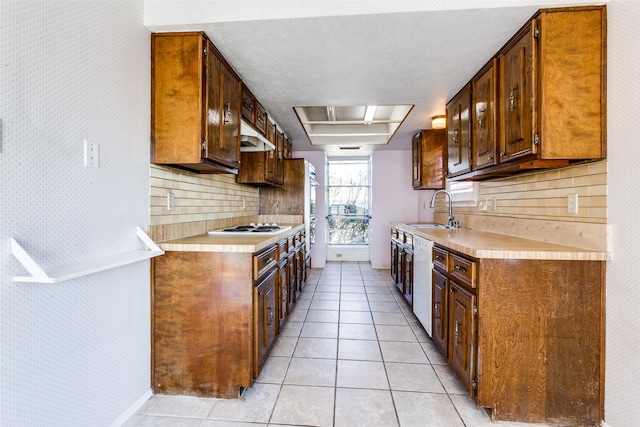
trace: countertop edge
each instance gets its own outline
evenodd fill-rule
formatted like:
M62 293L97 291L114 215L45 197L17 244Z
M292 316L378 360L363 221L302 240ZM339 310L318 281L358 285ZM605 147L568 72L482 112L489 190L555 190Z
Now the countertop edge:
M575 247L565 246L553 243L528 239L501 234L464 228L460 229L419 229L411 226L406 223L392 222L391 226L432 241L437 244L448 247L453 250L475 258L500 259L564 260L587 261L607 261L612 259L611 253ZM531 250L515 249L512 246L525 246L527 245L533 246ZM471 236L474 241L470 241Z
M253 253L258 252L295 233L305 228L305 223L296 225L286 224L282 225L291 225L291 228L274 235L252 236L244 235L236 237L252 241L247 242L238 240L237 242L227 242L232 236L224 236L203 234L170 240L158 243L158 246L165 251L184 252L217 252L240 253Z

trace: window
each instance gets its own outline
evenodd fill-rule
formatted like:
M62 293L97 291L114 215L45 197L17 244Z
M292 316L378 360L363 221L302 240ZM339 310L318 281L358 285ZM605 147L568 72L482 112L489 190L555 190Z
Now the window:
M371 166L369 158L348 160L344 159L334 160L329 159L327 165L328 184L327 186L329 245L368 245L369 238L370 204L371 186L370 188Z

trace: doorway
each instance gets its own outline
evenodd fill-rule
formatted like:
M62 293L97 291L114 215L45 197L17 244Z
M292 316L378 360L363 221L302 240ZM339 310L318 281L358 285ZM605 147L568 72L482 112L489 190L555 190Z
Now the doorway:
M327 234L327 261L370 261L369 248L371 213L371 157L361 157L359 158L328 158L326 166L327 188Z

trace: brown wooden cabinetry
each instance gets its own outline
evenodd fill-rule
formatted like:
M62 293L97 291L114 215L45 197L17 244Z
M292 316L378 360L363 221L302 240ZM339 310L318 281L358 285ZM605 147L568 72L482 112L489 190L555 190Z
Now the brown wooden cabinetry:
M449 118L449 173L455 179L483 179L537 169L560 167L575 163L606 158L606 10L604 6L585 6L564 8L542 9L520 30L472 80L473 94L472 123L473 162L471 171L460 172L458 152L452 151L452 131L458 127L459 121L455 114ZM492 110L493 99L497 102Z
M277 325L279 308L277 302L278 291L277 282L277 268L272 268L263 280L259 284L254 287L254 350L256 354L254 358L254 372L257 373L261 370L275 342L276 336L278 329Z
M472 81L472 169L477 170L497 164L498 160L497 153L498 117L497 109L498 79L498 60L494 59L485 66Z
M470 130L471 120L471 90L470 85L466 85L447 105L447 149L448 167L447 176L452 177L471 171L471 134Z
M598 425L603 416L604 300L604 262L518 259L474 259L437 244L433 251L433 305L432 310L433 342L446 358L479 407L489 408L493 419L525 422L539 422L564 425Z
M441 189L445 187L445 174L446 168L443 163L446 156L446 134L444 129L431 129L429 130L422 130L415 135L412 140L413 185L413 188L417 190L426 189Z
M151 122L152 163L170 165L204 173L215 173L224 172L237 174L240 162L241 81L203 32L190 33L154 33L151 38L152 50L152 101Z
M264 135L266 135L267 118L267 112L257 99L256 99L247 86L243 84L242 87L242 117L259 132Z
M295 277L300 277L295 263L287 264L288 259L295 259L295 245L289 246L286 238L258 253L166 251L163 256L153 260L152 301L152 372L154 393L193 395L211 397L237 398L240 387L250 387L258 376L284 322L294 306L295 285L301 290L304 283L292 284L290 268ZM304 233L298 232L298 240L304 244Z
M445 357L448 357L448 349L447 345L448 337L448 293L447 278L435 268L432 272L432 282L433 292L432 299L433 303L432 332L432 339L435 345Z
M391 268L391 274L398 289L410 306L413 306L413 274L414 270L413 255L413 234L404 231L400 231L394 227L392 229L391 252L392 265Z

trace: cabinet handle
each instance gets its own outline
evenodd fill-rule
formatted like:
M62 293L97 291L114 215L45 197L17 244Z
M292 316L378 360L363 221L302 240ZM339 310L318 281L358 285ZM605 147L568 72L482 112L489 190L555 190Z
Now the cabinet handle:
M486 106L483 110L483 108L479 108L478 111L478 117L477 121L478 129L480 130L484 130L485 126L485 120Z
M442 256L436 255L435 259L439 261L444 261L444 258Z
M267 307L268 313L268 318L267 325L270 326L273 324L274 316L273 308L271 307Z
M454 268L455 270L460 272L465 273L467 272L466 268L463 267L459 265L455 265Z
M434 305L434 310L435 318L438 319L440 318L439 306L440 304L439 302L435 302Z
M517 86L510 86L509 88L510 92L509 97L509 107L510 111L514 111L515 110L517 106L516 101L516 97L514 92L518 90Z
M507 153L505 152L501 152L500 155L502 157L507 157Z
M245 100L244 105L244 107L250 111L250 113L253 109L253 106L250 100Z
M494 160L494 156L489 156L488 159L489 161L493 161Z
M452 140L454 144L458 144L458 129L454 129L454 132Z
M461 341L459 340L460 336L460 330L459 332L460 323L456 322L455 321L454 340L454 346L457 346Z
M231 119L231 103L227 103L225 104L224 119L224 124L226 124L230 123Z
M257 118L258 122L259 122L263 124L264 124L265 121L263 116L261 115L260 114Z

